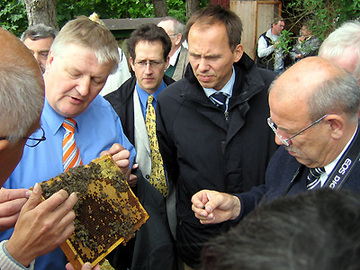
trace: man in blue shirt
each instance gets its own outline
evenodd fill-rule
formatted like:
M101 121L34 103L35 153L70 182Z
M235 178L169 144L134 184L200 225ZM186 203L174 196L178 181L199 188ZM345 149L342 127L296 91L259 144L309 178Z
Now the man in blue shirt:
M65 130L62 125L66 117L76 121L74 137L83 164L87 164L92 160L108 152L127 176L130 174L130 167L135 154L135 150L124 134L119 118L108 102L98 95L111 71L115 71L119 61L119 57L116 40L107 28L85 17L79 17L65 25L54 41L49 54L44 75L45 87L45 100L44 107L41 117L41 125L46 135L46 141L34 148L25 148L23 158L4 186L12 189L33 187L36 182L43 181L55 176L64 171L63 162L63 151L62 146ZM64 269L67 260L59 247L53 252L41 257L36 260L35 269ZM8 231L1 235L1 239L6 239L12 233ZM36 131L32 137L39 136Z

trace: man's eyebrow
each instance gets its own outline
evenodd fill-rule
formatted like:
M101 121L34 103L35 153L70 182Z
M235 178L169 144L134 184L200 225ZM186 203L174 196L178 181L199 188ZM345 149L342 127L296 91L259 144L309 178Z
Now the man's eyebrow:
M199 53L193 52L189 52L190 55L196 56L200 56L204 58L218 58L222 56L219 54L208 54L203 56Z

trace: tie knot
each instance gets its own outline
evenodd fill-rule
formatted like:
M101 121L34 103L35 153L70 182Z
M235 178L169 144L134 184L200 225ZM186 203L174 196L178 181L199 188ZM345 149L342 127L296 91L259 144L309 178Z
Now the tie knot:
M147 104L152 104L154 97L151 95L149 95L147 100Z
M224 110L225 110L226 105L225 105L227 97L227 95L221 92L216 92L218 93L215 93L211 95L210 94L210 99L213 101L216 106Z
M325 173L325 171L324 167L317 167L315 168L310 168L310 174L315 178L319 177L321 174Z
M223 105L225 102L227 97L226 94L225 94L222 92L219 92L212 94L211 97L217 100L218 101L220 101Z
M73 133L75 132L76 121L72 118L66 118L63 123L62 125L65 129L67 131Z

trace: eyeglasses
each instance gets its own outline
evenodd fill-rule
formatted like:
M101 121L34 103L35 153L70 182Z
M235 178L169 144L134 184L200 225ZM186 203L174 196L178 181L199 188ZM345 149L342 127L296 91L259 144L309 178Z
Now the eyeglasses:
M285 138L281 135L279 133L277 130L277 128L276 124L272 121L271 117L267 118L267 122L269 126L279 139L285 146L289 146L290 145L289 142L291 140L297 136L301 133L305 131L313 126L318 123L326 117L330 115L331 114L326 114L320 118L305 128L294 134L294 135L289 138Z
M23 137L21 137L21 139L25 139L27 140L25 144L26 146L31 147L35 147L41 142L46 140L45 133L44 129L41 126L40 130L42 131L42 135L41 138ZM5 137L0 137L0 140L9 140L13 139L12 137L8 136L3 136Z
M153 68L157 68L165 62L163 61L158 61L152 60L148 61L142 60L144 61L140 61L133 63L136 65L140 67L140 68L144 68L148 65Z

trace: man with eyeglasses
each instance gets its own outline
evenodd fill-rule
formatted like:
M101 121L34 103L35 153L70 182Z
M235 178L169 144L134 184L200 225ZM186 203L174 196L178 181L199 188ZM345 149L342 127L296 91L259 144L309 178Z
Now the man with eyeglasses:
M49 53L50 48L56 36L58 31L51 27L41 23L33 25L26 29L26 30L21 36L21 40L32 53L37 61L43 73L45 72L46 65L46 61Z
M269 93L269 100L271 117L267 120L270 127L274 132L276 143L281 146L273 156L269 164L266 175L265 185L254 187L251 191L241 194L232 195L208 190L201 191L192 197L192 209L203 224L217 223L226 220L233 220L238 221L257 206L260 201L265 202L273 200L282 196L288 196L320 188L345 189L360 192L360 167L359 163L360 143L360 138L358 126L358 113L360 101L360 90L356 79L349 73L335 64L325 59L318 57L309 57L299 62L283 73L273 84Z
M35 147L44 142L46 135L41 127L38 138L31 134L40 127L40 117L44 100L44 84L40 68L29 50L12 34L0 28L0 44L2 51L0 58L0 184L1 188L21 159L24 148ZM77 198L76 194L69 194L63 189L43 202L40 185L35 185L33 192L26 189L0 189L0 231L16 226L9 240L0 241L0 269L11 270L34 269L34 262L36 258L53 250L65 241L74 231L73 221L75 216L73 210ZM88 263L83 266L82 270L91 269L91 265ZM73 269L71 265L67 265L67 269ZM99 270L99 266L93 268Z
M133 173L130 177L130 184L134 189L140 201L144 206L151 218L141 229L134 238L125 246L119 246L111 255L113 264L116 269L130 269L142 266L147 269L173 269L173 250L170 232L167 224L164 193L160 193L153 182L155 165L152 160L153 144L147 123L155 120L148 119L151 113L148 109L150 104L156 111L158 95L169 85L175 81L163 73L169 63L169 54L171 47L171 41L164 30L154 24L143 24L133 32L127 42L127 50L129 54L129 59L134 75L117 90L105 96L120 117L124 131L130 141L135 147L137 153ZM160 167L164 168L161 161ZM149 234L152 240L148 240Z
M19 164L13 172L4 186L13 189L33 187L37 182L48 180L67 170L74 165L87 164L94 159L107 153L111 155L115 162L128 178L130 174L130 167L135 154L135 149L124 134L119 117L108 102L99 93L111 71L115 71L119 60L118 45L110 30L84 16L80 16L76 19L70 21L62 28L52 44L47 60L45 73L43 75L45 86L45 97L44 106L41 116L41 126L45 132L46 140L35 147L25 147L23 157ZM63 270L67 261L62 249L58 248L53 251L38 258L35 263L35 269L40 270ZM43 132L40 128L29 137L33 138L42 138ZM0 239L8 239L13 231L9 230L0 234ZM31 143L35 140L28 140L27 143Z
M172 17L167 16L162 19L157 25L163 28L170 38L172 44L171 49L169 55L169 64L165 72L166 75L173 78L176 81L182 79L185 73L186 67L188 64L188 50L183 45L183 34L184 26L181 22L177 20Z
M257 47L257 66L268 69L273 70L278 73L281 73L284 69L283 51L281 47L279 47L279 42L280 36L282 32L285 28L285 22L281 17L276 17L271 25L271 28L262 34L260 36L258 40Z

